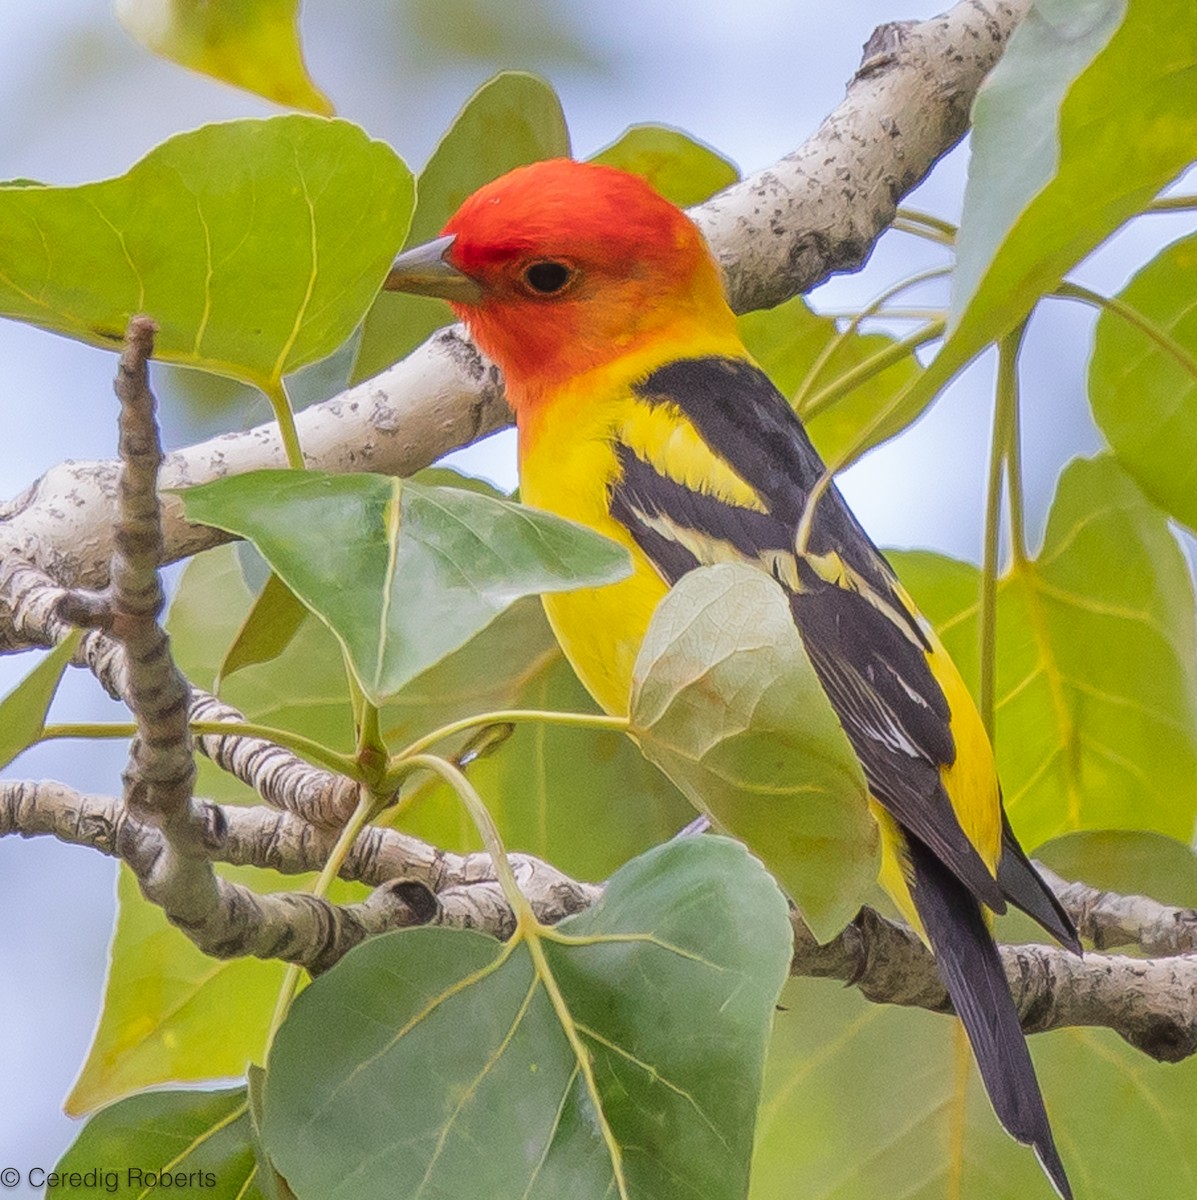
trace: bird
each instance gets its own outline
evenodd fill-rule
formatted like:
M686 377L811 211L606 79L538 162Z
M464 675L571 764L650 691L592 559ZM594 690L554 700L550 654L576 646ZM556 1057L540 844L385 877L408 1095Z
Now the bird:
M860 762L881 836L880 882L928 946L968 1038L995 1115L1016 1141L1032 1146L1049 1181L1064 1200L1072 1196L989 921L1011 904L1030 915L1067 948L1080 953L1076 928L1019 844L1004 811L992 746L969 690L940 640L844 501L790 404L751 357L739 334L719 266L696 223L639 177L606 165L553 158L512 170L468 196L435 240L399 255L384 287L447 299L480 349L500 367L516 420L521 500L583 524L622 544L632 556L632 574L621 582L543 597L548 620L579 678L606 712L627 714L634 662L654 612L672 584L696 567L732 560L760 567L780 583L813 668Z

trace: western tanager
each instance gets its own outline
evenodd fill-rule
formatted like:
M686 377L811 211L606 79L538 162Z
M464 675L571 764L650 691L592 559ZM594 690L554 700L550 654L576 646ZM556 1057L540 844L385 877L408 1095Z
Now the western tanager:
M1079 949L1074 926L1025 856L1005 818L991 746L970 694L943 646L833 486L827 487L804 522L808 500L825 468L789 404L751 358L741 340L717 265L695 224L638 177L607 167L554 159L513 171L468 197L437 240L399 256L386 286L448 298L483 351L501 367L518 426L521 493L526 502L590 526L628 548L635 572L621 583L545 597L549 620L578 675L605 710L626 713L634 660L655 608L670 586L695 566L732 560L759 566L784 588L809 657L865 772L882 838L882 884L931 947L1000 1121L1018 1141L1032 1145L1059 1194L1071 1195L986 913L1017 905L1069 947Z

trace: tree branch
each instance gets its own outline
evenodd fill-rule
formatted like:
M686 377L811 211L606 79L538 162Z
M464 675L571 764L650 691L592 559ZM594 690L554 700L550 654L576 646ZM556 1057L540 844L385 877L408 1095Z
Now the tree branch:
M122 467L117 496L111 584L102 592L67 591L60 596L57 619L78 621L104 631L123 667L122 695L138 723L124 777L124 798L112 826L112 849L133 869L143 893L204 952L219 957L251 955L282 958L318 973L367 936L389 929L427 921L434 913L424 889L401 883L384 885L360 904L339 906L299 893L260 895L216 876L210 859L227 838L226 818L219 806L197 804L192 795L195 773L188 723L189 688L170 655L169 640L158 621L165 603L159 575L163 541L156 480L162 456L147 371L156 326L146 317L131 319L116 386L121 405L119 441Z
M358 836L339 874L341 878L380 888L400 881L437 895L440 907L426 911L425 921L478 929L501 938L509 935L514 922L509 909L496 913L492 892L502 899L488 854L459 855L437 849L393 829L370 825ZM205 828L214 831L204 846L211 861L270 869L289 876L322 869L335 840L337 831L315 827L293 815L261 807L221 806L209 800L196 800ZM63 783L44 781L0 781L0 835L51 836L64 843L86 847L117 858L128 816L116 797L81 793ZM522 889L542 922L555 922L594 903L603 890L597 885L578 882L536 857L515 853L508 856ZM157 847L162 839L152 830L144 835Z
M922 22L906 21L880 26L870 38L844 100L805 144L773 166L731 186L691 213L706 235L724 269L733 305L739 313L773 306L824 281L830 274L857 269L866 261L880 233L890 226L901 198L921 182L937 160L964 136L975 92L1004 49L1008 37L1029 6L1029 0L966 0L943 14Z
M1040 945L999 946L1024 1027L1030 1033L1071 1026L1107 1026L1143 1052L1161 1061L1178 1061L1197 1052L1197 955L1146 959L1088 953L1082 959L1056 947ZM403 905L398 916L362 926L362 936L380 927L424 923L472 929L504 939L515 924L486 854L456 855L443 852L393 830L370 826L358 837L340 875L375 887L378 900ZM821 946L794 912L794 975L838 980L858 988L870 1001L949 1012L952 1008L929 951L910 929L866 909L832 942ZM273 869L286 874L308 873L322 866L335 836L288 814L261 808L225 808L200 800L206 826L221 832L207 847L213 860ZM46 782L0 782L0 835L46 836L116 855L124 816L115 798L83 795L64 785ZM1197 911L1167 907L1141 897L1123 897L1048 877L1082 929L1112 927L1130 907L1151 917L1144 925L1152 945L1158 928L1197 928ZM519 883L542 921L555 922L594 903L602 886L578 883L532 855L510 855ZM333 948L317 967L326 968L335 960ZM311 900L293 892L271 899Z
M962 0L942 18L884 26L874 34L844 99L813 136L794 153L693 210L726 272L732 304L740 311L776 303L813 286L829 274L859 265L892 218L897 202L961 136L978 84L997 59L1028 0ZM450 327L381 375L298 415L297 424L309 464L333 472L371 470L404 476L509 422L500 378L457 327ZM0 511L0 560L29 562L63 586L100 588L106 585L118 467L112 462L61 463ZM257 468L284 465L277 427L272 424L198 444L166 458L162 485L174 489ZM170 497L165 503L165 534L168 562L215 544L225 535L184 522L179 503ZM0 579L0 652L35 644L12 609L6 582Z
M1197 953L1197 910L1166 907L1147 897L1134 895L1126 896L1094 888L1084 883L1065 881L1041 863L1036 863L1037 870L1057 894L1075 921L1079 934L1100 950L1133 945L1150 955L1169 956Z
M73 659L89 669L112 698L128 702L129 681L122 644L106 630L104 594L62 589L40 569L18 561L0 562L0 593L6 596L22 637L32 644L52 646L63 637L72 623L98 626L88 632ZM227 734L205 733L196 738L197 747L220 767L250 787L269 804L325 828L339 829L354 809L358 791L353 781L310 764L289 750L264 739L231 732ZM244 714L203 690L191 687L189 718L190 723L245 723Z
M1142 959L1088 953L1081 958L1055 946L1025 944L998 946L1024 1029L1029 1033L1074 1026L1100 1026L1112 1029L1133 1046L1160 1061L1177 1062L1197 1052L1197 957ZM856 987L871 1001L949 1012L952 1006L929 950L908 927L890 922L866 907L851 925L826 945L820 946L794 912L795 952L791 970L794 975L835 979ZM1197 918L1192 911L1172 910L1190 921Z

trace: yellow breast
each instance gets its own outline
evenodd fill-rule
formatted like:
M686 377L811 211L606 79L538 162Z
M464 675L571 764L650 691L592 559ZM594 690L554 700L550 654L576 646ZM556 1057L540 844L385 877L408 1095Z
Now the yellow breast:
M660 344L568 381L544 404L520 414L520 493L524 502L586 525L629 549L634 574L617 584L545 596L544 606L553 631L582 682L608 713L626 714L634 662L656 606L665 595L667 585L621 523L609 516L608 484L618 476L617 440L678 480L750 506L758 504L754 491L708 449L688 421L670 406L649 404L635 395L632 385L678 353ZM742 345L724 338L697 340L692 336L686 341L686 354L743 355Z

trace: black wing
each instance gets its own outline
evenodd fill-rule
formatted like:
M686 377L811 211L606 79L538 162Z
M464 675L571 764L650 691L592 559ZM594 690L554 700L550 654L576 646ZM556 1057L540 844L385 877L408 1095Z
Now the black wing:
M1002 891L962 829L940 780L940 768L956 759L947 702L927 663L925 635L895 590L892 571L857 522L833 484L818 501L805 556L795 554L795 535L810 492L825 469L798 419L765 374L746 361L706 358L674 362L651 373L635 390L645 403L673 405L689 420L708 447L756 491L765 511L735 505L677 482L622 444L615 446L622 472L610 487L610 509L670 584L695 566L735 557L760 564L788 589L795 621L819 678L859 758L873 795L902 825L928 846L977 898L999 913L1005 909ZM873 599L856 588L827 581L811 565L812 558L837 554Z

